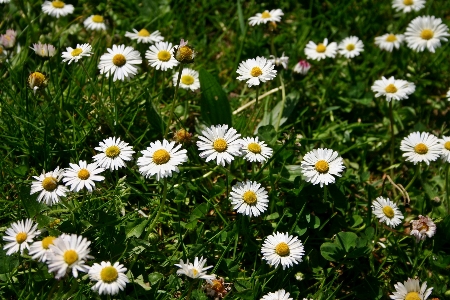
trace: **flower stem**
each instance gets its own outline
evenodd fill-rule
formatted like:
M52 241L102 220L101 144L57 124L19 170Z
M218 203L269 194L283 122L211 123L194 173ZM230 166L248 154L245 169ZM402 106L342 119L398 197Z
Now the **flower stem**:
M148 235L154 229L163 209L167 195L167 180L168 179L164 178L164 182L162 200L161 198L160 206L156 215L154 219L150 225L147 232L148 232Z
M406 187L405 186L405 190L408 190L412 185L420 173L420 164L421 163L417 164L415 173L413 177Z
M448 214L450 214L450 207L449 186L449 174L450 164L447 163L446 165L445 178L445 192L446 196L447 208Z
M167 135L169 131L170 125L172 121L175 107L176 106L176 102L179 86L181 80L181 76L183 67L183 63L180 63L179 69L178 72L177 84L176 85L173 99L168 121L165 131L164 136L164 138L167 138Z
M389 102L389 112L390 124L391 138L390 157L390 165L391 167L390 172L390 176L393 181L394 179L394 170L392 167L394 164L394 150L395 144L394 127L393 108L392 100L390 101ZM395 197L397 194L397 193L394 187L393 192Z

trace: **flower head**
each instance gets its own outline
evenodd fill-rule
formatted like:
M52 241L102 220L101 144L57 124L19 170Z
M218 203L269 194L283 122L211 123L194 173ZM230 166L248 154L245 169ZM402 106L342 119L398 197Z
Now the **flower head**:
M53 45L49 44L42 44L39 42L38 44L34 43L33 46L33 48L30 47L31 49L35 51L36 54L42 57L52 57L55 55L56 51L55 47Z
M92 290L98 292L100 296L101 294L109 295L116 295L120 291L125 289L126 283L129 283L128 277L124 274L127 270L123 265L118 262L114 263L112 266L110 262L103 261L99 264L95 262L89 270L89 276L92 281L96 281L96 284L92 288Z
M272 156L273 152L271 148L266 145L264 141L259 141L259 137L247 137L239 140L239 141L242 146L241 150L243 153L244 159L253 162L264 162Z
M421 52L427 49L434 54L436 48L441 47L441 41L447 41L446 37L450 36L448 32L448 26L442 23L442 20L433 16L419 16L411 21L406 30L405 34L408 47L414 50L414 51Z
M192 133L189 132L185 129L183 128L175 132L173 139L177 142L181 144L190 144L192 139Z
M86 28L87 29L91 30L95 30L99 31L102 30L106 30L106 24L105 24L103 16L99 15L92 15L88 17L83 23Z
M69 14L72 14L74 10L74 6L70 4L66 4L62 1L56 0L52 1L45 1L42 5L42 11L46 14L58 18L61 16L65 16Z
M231 283L227 283L225 282L223 277L218 277L220 278L214 279L210 282L212 283L206 282L202 287L202 289L205 290L206 294L211 297L212 297L216 300L219 300L224 298L228 293L231 289Z
M264 187L261 187L261 184L253 181L248 181L246 182L239 182L232 187L232 191L230 192L231 204L234 206L233 209L237 210L238 213L241 213L250 217L254 216L258 216L267 209L268 201L268 194Z
M337 50L337 44L334 42L330 42L332 43L328 44L328 40L326 37L323 42L323 43L316 44L312 41L309 41L304 50L305 55L308 59L317 60L325 59L326 57L333 58L336 56Z
M358 37L354 36L351 36L346 38L340 43L338 47L339 49L339 53L347 58L352 58L358 56L359 56L360 53L364 51L364 46L362 42Z
M413 11L418 11L425 7L425 0L393 0L392 7L398 11L402 11L403 13L407 13Z
M406 157L406 161L410 161L416 164L423 161L427 163L428 166L431 161L437 160L442 153L442 150L439 144L439 141L437 137L431 134L424 132L414 132L411 133L401 141L400 149L405 152L402 156Z
M439 140L439 142L441 149L441 157L445 162L450 163L450 136L443 136L443 138Z
M35 259L41 262L46 262L49 252L51 252L50 245L53 245L53 241L57 238L53 236L47 236L41 240L33 242L30 247L29 253L32 257L32 259Z
M236 72L240 75L236 78L241 81L245 80L249 87L260 84L260 82L265 82L274 79L276 76L277 72L274 68L274 65L264 57L257 57L254 59L248 59L245 61L241 62Z
M71 46L66 48L67 51L62 53L63 62L67 62L67 60L69 65L72 61L78 62L78 60L85 56L87 57L91 55L92 46L90 44L86 43L87 44L77 44L76 48L74 50Z
M174 47L173 51L175 59L179 62L182 63L191 63L193 62L196 55L196 53L193 48L189 44L188 46L188 41L184 41L182 38L178 47Z
M89 164L86 163L86 161L81 161L80 159L79 164L75 164L69 163L72 168L67 168L64 174L63 182L65 182L66 186L70 184L70 190L73 191L78 192L84 188L91 192L95 189L95 181L102 181L106 178L97 174L104 172L104 168L99 168L96 162Z
M113 82L118 79L123 81L132 77L137 74L137 68L133 65L141 64L142 60L139 52L132 47L123 45L113 45L112 48L107 49L108 53L103 54L100 58L100 62L98 66L100 74L104 74L108 77L113 74L114 74Z
M281 263L283 270L287 267L290 267L297 263L302 261L302 258L305 253L303 244L301 242L297 237L289 235L288 233L280 233L278 232L272 235L271 235L266 238L262 247L261 251L263 255L263 260L266 260L269 265L277 267Z
M0 35L0 44L2 44L4 48L9 49L13 48L15 44L16 40L17 33L15 30L9 29L7 29L5 34Z
M388 33L378 37L375 37L375 43L380 49L385 50L391 52L394 48L399 49L401 44L404 40L404 35L402 34L398 34Z
M287 69L288 65L289 57L285 56L283 51L283 53L281 57L275 57L274 55L270 55L270 59L267 60L270 62L276 67L282 66L285 69Z
M101 167L107 169L111 171L117 170L126 166L124 161L128 161L132 160L132 154L136 152L132 150L132 146L128 146L128 143L120 140L120 138L112 137L103 140L98 147L94 149L101 152L93 157L94 161Z
M59 184L63 176L64 170L57 167L54 171L48 172L43 171L40 176L32 176L37 180L32 182L31 187L30 195L35 193L40 192L40 193L37 199L38 202L43 202L49 206L59 203L62 197L66 197L68 190L63 184Z
M340 172L341 173L345 167L342 159L337 152L330 149L324 148L318 148L320 149L315 149L305 154L301 163L301 171L307 182L311 182L313 184L320 184L320 186L327 185L335 182L334 176L341 176Z
M160 70L165 71L171 69L179 64L172 53L174 48L171 43L167 42L158 42L154 45L150 46L149 50L146 51L145 56L148 60L148 64L152 67L156 68L156 70Z
M266 10L262 13L257 13L256 15L249 18L249 25L253 26L261 24L265 24L269 22L280 22L281 18L284 14L281 9L275 9L270 11Z
M180 82L179 86L184 89L194 91L200 88L199 74L197 71L187 68L183 68L181 75ZM175 87L176 85L178 80L179 72L176 72L173 76L173 83Z
M418 220L414 220L411 222L412 228L410 235L415 236L417 242L421 241L426 239L426 237L430 238L435 235L436 229L436 225L432 220L431 218L425 216L419 215L419 219Z
M420 287L420 283L418 279L413 279L409 278L404 283L398 282L394 286L396 290L389 298L396 300L425 300L432 294L433 287L427 289L427 285L425 281Z
M177 272L178 275L185 275L194 279L200 278L201 279L205 279L207 282L212 283L212 280L215 279L215 275L207 275L205 271L213 267L214 266L210 266L204 267L206 263L206 258L201 257L200 260L196 257L195 256L194 264L190 263L189 264L189 259L188 259L185 264L184 261L180 259L180 263L174 265L180 268Z
M262 297L260 300L291 300L294 298L290 298L290 293L287 292L283 289L282 289L275 292L270 292Z
M162 37L160 31L157 30L151 33L144 28L139 31L135 30L137 29L133 29L134 33L128 32L125 33L125 36L130 38L133 40L137 40L138 43L155 43L160 42L164 40L164 37Z
M6 255L10 255L19 251L22 255L24 249L30 249L29 244L27 244L32 242L34 237L40 234L40 232L37 228L37 224L34 224L31 219L27 219L18 221L11 224L11 227L6 230L2 240L8 242L2 249L7 250Z
M311 65L305 60L300 60L295 66L293 70L296 73L303 74L301 75L306 75L311 67Z
M396 204L387 198L379 197L373 202L372 206L373 212L379 220L381 222L391 227L395 227L401 223L401 221L404 217L401 212L398 208Z
M380 80L376 80L371 88L374 93L375 91L375 97L385 96L387 101L395 100L399 100L408 99L409 95L411 95L415 90L415 84L404 80L395 79L392 75L388 80L384 77Z
M42 73L38 71L34 71L36 72L31 73L28 78L28 86L32 89L35 94L38 89L43 89L47 86L48 80L48 78L45 73Z

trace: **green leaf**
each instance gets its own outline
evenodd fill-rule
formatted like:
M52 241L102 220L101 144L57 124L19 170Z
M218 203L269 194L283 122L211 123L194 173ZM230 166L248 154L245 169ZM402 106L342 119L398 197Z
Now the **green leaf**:
M152 101L149 99L150 100L146 101L145 108L146 106L146 112L147 120L152 127L157 131L163 134L165 125L160 115L157 111Z
M342 247L346 252L348 252L353 248L356 246L356 241L358 238L358 237L355 233L351 232L341 232L336 235L336 241L338 241Z
M191 221L196 220L200 218L202 218L207 214L209 206L208 203L205 202L197 206L196 207L192 212L190 218Z
M338 261L342 259L344 257L345 253L341 247L334 243L332 243L326 242L328 243L323 243L320 248L321 253L324 258L330 261Z
M265 220L273 220L279 218L279 216L278 212L276 212L271 214L267 216L266 216Z
M30 191L29 186L21 186L19 194L20 194L20 198L25 209L26 210L29 217L32 218L39 214L42 211L50 209L44 204L36 201L36 195L30 195Z
M266 142L267 144L272 145L276 142L277 138L277 135L275 130L273 126L272 125L268 125L266 126L262 126L258 128L258 137L262 140Z
M139 238L140 237L149 221L149 219L139 219L129 224L131 225L127 225L126 230L126 238L129 238L133 236L137 238Z
M158 272L154 272L154 273L149 274L148 278L151 285L155 285L157 283L163 278L164 278L164 275Z
M5 251L2 249L0 249L0 274L10 273L11 272L16 268L18 267L19 263L18 258L14 255L15 256L10 256L6 255L6 251Z

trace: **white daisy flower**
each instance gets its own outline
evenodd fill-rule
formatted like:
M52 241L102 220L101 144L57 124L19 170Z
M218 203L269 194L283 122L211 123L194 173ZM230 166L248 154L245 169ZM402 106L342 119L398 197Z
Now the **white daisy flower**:
M343 159L339 157L337 152L330 149L324 148L318 148L320 149L315 149L305 154L301 163L301 171L307 182L311 182L313 184L320 184L320 186L327 185L335 182L334 176L340 176L345 167L343 164Z
M436 48L441 47L441 41L447 41L447 36L450 36L447 25L443 24L441 19L433 16L419 16L411 21L406 30L405 34L406 40L408 47L417 52L421 52L427 49L434 54Z
M270 292L262 297L260 300L293 300L293 298L290 298L290 293L285 291L286 290L282 289L275 292Z
M411 232L410 230L410 235L415 236L417 242L421 241L426 239L426 237L431 238L436 232L436 225L431 218L425 216L419 215L418 220L414 220L411 222L412 228Z
M199 74L197 71L187 68L183 68L180 80L180 82L179 86L184 89L189 89L192 91L194 91L200 88ZM174 86L176 86L178 78L179 72L176 72L173 76L173 82Z
M339 53L347 58L352 58L358 56L359 56L360 53L364 51L364 46L362 42L358 37L354 36L349 36L351 37L347 37L342 41L341 42L338 47L339 49Z
M76 48L74 50L71 46L66 48L67 51L62 53L63 62L67 62L67 60L69 65L72 61L78 62L78 60L85 56L87 57L91 55L92 53L92 47L90 44L87 43L83 44L77 44Z
M408 280L403 283L399 282L396 284L394 286L396 290L389 298L396 300L408 300L410 299L425 300L432 294L433 287L427 289L427 285L425 281L420 287L420 283L418 279L414 279L408 278Z
M450 163L450 136L443 136L443 138L439 140L439 142L441 149L441 158L446 162Z
M239 142L242 146L241 150L243 153L245 160L252 162L264 162L268 160L272 156L273 152L271 148L266 145L264 141L259 141L257 136L253 138L251 137L247 137L239 140Z
M99 31L102 30L106 30L106 24L105 24L103 16L99 15L92 15L86 19L83 23L86 28L87 29L91 30L95 30Z
M248 181L246 182L239 182L232 187L232 191L230 192L231 204L234 206L233 209L242 214L247 215L251 218L253 216L258 216L266 210L269 202L268 198L268 194L264 187L261 187L261 184L253 181Z
M375 43L380 49L385 50L391 52L394 48L399 49L401 44L404 40L404 38L405 38L403 34L398 34L388 33L378 37L375 37Z
M42 57L52 57L55 55L56 51L56 50L54 46L50 44L42 44L39 42L38 44L34 43L32 48L31 46L30 49L34 50L36 54Z
M311 67L311 65L305 60L300 60L295 66L293 70L296 73L303 74L301 75L306 75Z
M281 57L275 57L274 55L270 55L270 59L267 60L270 62L277 67L281 66L285 69L287 69L288 65L289 57L285 56L283 51L283 53Z
M415 90L415 84L404 80L395 79L392 75L388 80L384 77L380 80L376 80L371 88L374 93L375 91L375 97L384 96L389 103L392 99L396 100L400 100L407 99Z
M101 167L106 169L110 169L110 171L118 170L120 168L127 167L124 161L128 161L132 160L132 154L136 152L132 150L132 146L128 146L128 143L120 140L120 138L113 137L109 137L101 142L99 147L95 147L95 150L102 152L93 157L94 161Z
M450 88L447 92L446 96L448 101L450 101Z
M178 166L188 160L187 154L187 150L183 149L180 150L181 144L176 146L174 141L170 142L164 139L163 141L157 141L153 143L150 143L150 147L145 150L141 151L142 157L138 158L137 163L139 167L139 172L147 178L155 174L158 181L162 178L171 177L173 172L179 172Z
M128 37L133 40L137 40L138 43L155 43L160 42L164 40L164 37L162 37L160 32L161 31L157 30L151 33L145 29L141 29L139 32L135 29L133 29L134 33L128 32L125 33L125 36Z
M91 280L97 282L92 288L92 290L98 292L100 296L101 294L109 295L115 295L124 289L129 280L125 273L127 270L123 265L118 262L113 265L109 262L102 261L100 264L94 263L90 268L88 273Z
M258 25L263 23L265 24L269 22L280 22L281 18L284 14L281 9L275 9L270 11L266 10L262 13L258 13L254 16L249 18L249 25L253 26Z
M328 44L328 40L326 37L323 42L323 43L316 44L312 41L309 41L304 50L304 52L308 59L317 60L325 59L326 57L333 58L336 56L337 50L337 44L334 42L330 42L332 43Z
M401 11L404 13L408 13L412 11L418 11L425 7L425 0L393 0L392 6L395 10L400 12Z
M61 199L60 197L65 197L68 190L63 184L59 184L63 176L64 170L57 167L54 171L48 172L43 171L40 176L32 176L37 180L32 182L31 187L30 195L35 193L40 192L40 193L37 199L38 202L42 202L49 206L59 203Z
M11 1L9 0L0 0L0 4L8 3Z
M214 266L210 266L204 267L206 263L206 258L201 257L200 260L196 257L195 256L194 264L190 263L188 258L185 264L184 261L180 259L180 263L174 265L180 268L177 272L178 275L185 275L191 278L195 279L199 278L201 279L205 279L208 283L212 283L212 281L217 276L213 275L207 275L205 271L213 267Z
M123 45L114 45L106 50L109 52L104 54L100 57L100 61L98 67L100 71L100 74L105 74L107 78L111 74L115 74L114 75L113 81L119 80L123 80L131 78L137 74L137 68L133 65L141 64L142 60L139 52L132 47Z
M56 238L56 237L52 236L48 236L42 239L43 240L33 242L30 247L29 254L33 257L31 258L41 262L45 262L47 261L48 253L51 252L50 247L53 243Z
M199 157L205 158L207 162L212 160L216 160L217 165L225 166L225 163L230 163L234 160L234 156L240 156L241 145L238 140L240 136L234 128L228 128L228 125L222 125L214 126L214 125L202 131L202 136L198 136L197 146L201 152Z
M65 182L66 186L70 185L70 190L73 191L78 192L85 187L90 193L95 189L95 185L94 181L103 181L105 178L102 176L97 175L104 171L104 168L99 168L96 162L87 165L86 161L79 160L79 165L70 163L71 168L66 168L64 175L63 182Z
M372 205L373 213L379 220L379 222L385 223L387 225L391 227L395 227L401 223L401 221L404 217L401 212L398 208L396 204L389 199L390 198L377 197L375 201L374 201Z
M271 235L266 238L262 247L261 251L263 255L263 259L266 260L269 265L276 267L281 263L283 270L287 267L290 267L297 263L302 261L302 258L305 253L303 244L301 242L297 237L291 236L287 233L280 233L278 232L272 235Z
M152 67L157 69L155 70L167 71L165 70L171 69L179 64L179 63L175 58L173 54L174 46L173 48L172 43L166 42L158 42L154 45L150 46L149 50L146 51L145 56L149 62L147 63Z
M415 132L411 133L401 141L400 149L406 152L401 156L406 157L406 161L410 161L416 164L423 161L427 163L428 166L431 161L437 160L442 153L441 145L440 147L439 143L439 139L435 136L431 134L424 132Z
M30 249L28 242L29 243L33 242L34 237L40 234L40 230L37 230L37 225L31 219L27 219L18 221L11 224L11 227L6 230L2 240L8 242L2 249L7 250L6 255L10 255L19 251L21 255L24 249Z
M55 1L45 1L42 5L42 10L44 13L54 17L58 18L61 16L65 16L69 14L72 14L74 10L74 6L70 4L66 4L62 1L57 0Z
M260 84L260 82L265 82L274 79L276 76L277 72L274 68L274 65L264 57L257 57L254 59L248 59L245 61L241 62L236 72L240 75L236 78L241 81L245 80L249 87Z
M94 258L88 254L90 251L89 246L91 242L81 236L73 234L67 235L64 238L60 237L55 239L49 246L51 250L47 254L48 272L55 272L55 278L59 279L67 274L68 269L71 269L74 277L78 277L78 271L88 272L89 268L85 263L87 259Z
M2 44L4 48L9 49L13 48L15 44L16 41L17 31L11 29L7 29L5 34L0 35L0 44Z

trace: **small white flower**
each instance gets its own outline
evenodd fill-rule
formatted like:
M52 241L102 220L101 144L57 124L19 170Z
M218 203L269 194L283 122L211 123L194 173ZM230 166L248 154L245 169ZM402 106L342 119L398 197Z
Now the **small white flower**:
M185 275L191 278L195 279L199 278L201 279L205 279L208 283L212 283L212 280L215 279L215 275L207 275L205 271L213 267L214 266L210 266L204 267L206 263L206 258L201 257L200 260L196 257L195 256L194 264L190 263L189 264L189 259L188 259L185 264L184 261L180 259L180 263L174 265L180 268L177 272L178 275Z
M9 0L0 0L0 4L8 3L11 1Z
M239 142L242 146L241 150L243 153L245 160L252 162L264 162L272 156L273 152L271 148L266 145L264 141L259 141L257 137L253 138L251 137L247 137L239 140Z
M282 289L275 292L270 292L262 297L260 300L293 300L293 298L290 298L290 293L285 291L286 290Z
M53 236L48 236L42 239L43 240L33 242L30 247L29 254L33 257L31 258L41 262L45 262L47 261L48 253L51 252L50 245L53 245L53 241L57 238Z
M395 227L401 223L401 219L405 219L401 212L398 208L396 204L387 198L379 197L373 202L372 207L374 215L379 219L379 221L391 227Z
M86 19L83 23L86 28L87 29L91 30L95 30L99 31L102 30L106 30L106 27L103 16L99 15L92 15Z
M418 279L413 279L409 278L404 283L398 282L394 286L396 290L389 298L396 300L403 300L416 299L425 300L432 294L433 287L427 289L427 285L425 281L420 287L420 283Z
M126 283L129 283L128 277L124 273L128 270L122 265L117 262L113 265L109 262L102 261L100 264L96 263L89 269L89 276L92 281L97 281L95 285L92 288L92 290L98 292L100 296L101 294L109 295L115 295L119 293L119 291L124 290Z
M405 35L405 39L407 43L408 47L417 52L421 52L427 49L434 54L436 48L441 47L441 41L447 41L446 37L450 36L448 32L448 26L442 23L442 20L433 16L419 16L411 21L406 30Z
M316 44L312 41L309 41L304 50L304 52L308 59L317 60L325 59L326 57L333 58L336 56L337 50L337 44L334 42L330 42L332 43L328 44L328 40L326 37L323 42L323 43Z
M450 101L450 88L447 92L446 96L448 101Z
M189 89L192 91L194 91L200 88L199 74L197 71L187 68L183 68L180 80L180 82L179 86L184 89ZM176 86L178 78L179 72L176 72L173 76L173 85Z
M296 73L303 74L301 75L306 75L311 67L311 65L305 60L300 60L295 66L293 70Z
M38 44L34 43L32 49L30 46L30 49L34 50L36 54L42 57L52 57L55 55L56 51L55 47L53 45L49 44L42 44L39 42Z
M104 168L99 168L96 162L87 165L86 161L79 160L79 165L70 163L71 168L67 168L64 174L63 182L65 182L66 186L70 185L70 190L73 191L78 192L85 187L90 193L95 189L95 185L94 181L103 181L105 177L97 175L104 171Z
M66 4L62 1L56 0L54 1L45 1L42 5L42 11L46 14L58 18L61 16L65 16L69 14L72 14L74 10L74 6L70 4Z
M130 38L133 40L137 40L138 43L154 43L159 42L164 40L164 37L162 37L160 32L157 30L151 33L145 29L141 29L139 32L135 29L133 29L134 33L128 32L125 33L125 36Z
M327 185L335 182L334 176L340 176L345 167L342 159L337 152L330 149L324 148L318 148L320 149L315 149L305 154L301 163L301 171L307 182L311 182L313 184L320 184L320 186Z
M93 157L94 161L101 167L106 169L110 169L110 171L118 170L120 168L127 167L124 161L128 161L132 160L132 154L136 152L132 150L132 146L128 146L128 143L120 140L120 138L110 137L100 142L100 147L95 147L95 150L102 152Z
M65 197L68 190L63 184L59 184L63 176L64 170L57 167L54 171L48 172L43 171L40 176L33 176L37 181L32 181L30 195L35 193L40 192L40 193L37 199L38 202L42 202L49 206L59 203L61 199L60 197Z
M339 53L347 58L352 58L358 56L359 56L360 53L364 51L364 46L362 42L358 37L354 36L351 36L346 38L340 43L338 47L339 49Z
M37 223L35 225L31 219L27 219L18 221L11 224L11 227L6 230L2 240L8 242L2 249L7 250L6 255L10 255L19 251L21 255L24 249L30 249L29 243L33 242L34 237L40 234L40 232L37 228Z
M436 229L436 225L431 218L425 216L419 215L419 219L418 220L414 220L411 222L412 228L410 235L415 236L417 242L421 241L426 239L426 237L430 238L435 235Z
M385 50L391 52L394 48L399 49L401 44L404 40L405 38L403 34L398 34L388 33L378 37L375 37L375 43L380 49Z
M262 13L257 13L256 15L249 18L249 25L253 26L258 25L263 23L265 24L269 22L280 22L281 18L284 14L281 9L275 9L270 11L266 10Z
M157 70L165 71L171 69L179 64L179 63L175 58L173 54L174 46L173 48L172 43L166 42L159 42L150 46L148 51L146 51L145 56L147 59L149 65Z
M9 49L13 48L15 44L16 40L17 33L15 30L9 29L7 29L5 34L0 35L0 44L2 44L4 48Z
M418 11L425 7L425 0L393 0L392 6L397 11L401 11L404 13L408 13L412 11Z
M301 242L297 237L291 236L287 233L280 233L278 232L272 235L271 235L266 238L262 247L261 251L263 255L263 260L266 260L269 265L277 267L281 263L283 270L287 267L291 267L295 264L297 264L302 261L302 258L305 253L303 244Z
M142 60L139 52L132 47L123 45L113 45L112 48L107 49L108 53L103 54L100 58L98 69L100 70L100 74L104 74L108 77L114 73L113 81L120 80L130 79L137 74L137 68L133 65L141 64Z
M79 62L77 61L83 57L87 57L91 55L92 46L90 44L86 43L84 44L77 44L76 48L74 49L71 47L67 47L67 51L62 53L63 62L67 62L67 60L69 65L72 61Z
M375 97L384 96L389 103L392 99L396 100L400 100L407 99L415 90L415 84L404 80L395 79L392 75L388 80L384 77L380 80L376 80L371 88L374 93L375 91Z
M188 160L187 154L187 150L183 149L180 150L181 144L176 146L174 141L170 142L164 139L162 142L158 141L151 143L149 147L141 152L143 156L137 159L137 164L139 167L139 172L147 178L155 174L158 181L162 178L171 177L173 172L179 172L178 166Z
M444 161L445 162L450 163L450 136L443 136L443 138L439 140L439 143L441 148L442 154L441 152L441 157Z
M241 156L241 145L238 140L240 136L234 128L228 128L228 125L222 125L214 126L214 125L202 131L202 136L198 137L197 145L199 149L201 158L206 158L206 162L213 160L216 160L217 165L225 166L225 163L230 163L234 160L234 156Z
M268 194L264 187L261 187L261 184L253 181L248 181L246 182L239 182L232 187L232 191L230 192L231 204L234 206L233 209L242 214L247 215L251 218L253 216L258 216L266 210L269 201L268 198Z
M281 66L285 69L287 69L288 65L289 57L285 57L284 52L283 53L281 57L275 57L274 55L270 55L270 59L268 61L270 62L277 67Z
M260 84L260 82L265 82L272 79L276 77L277 72L274 68L274 65L264 57L257 57L254 59L248 59L245 61L241 62L236 72L240 75L236 78L241 81L245 80L249 87Z
M435 136L431 134L424 132L415 132L411 133L401 141L400 149L405 152L402 156L406 157L406 161L410 161L416 164L423 161L427 163L428 166L431 161L437 160L442 153L441 145L440 147L439 143L439 139Z

